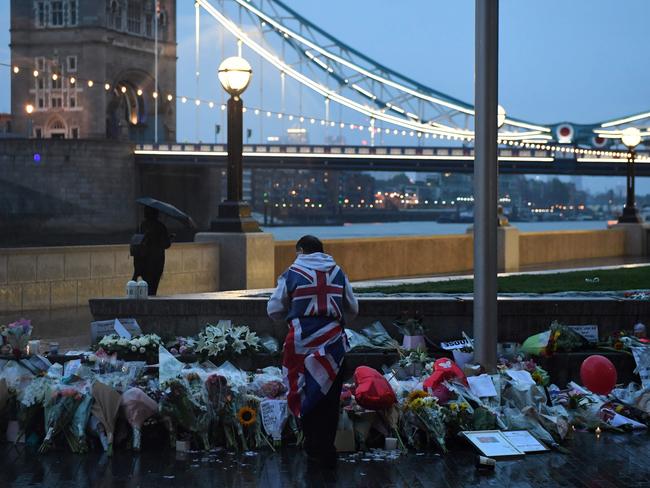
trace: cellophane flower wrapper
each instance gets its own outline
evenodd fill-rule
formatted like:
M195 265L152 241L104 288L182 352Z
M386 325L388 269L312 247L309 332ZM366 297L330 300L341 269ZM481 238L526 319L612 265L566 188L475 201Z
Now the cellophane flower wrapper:
M394 340L379 321L377 321L363 328L360 333L368 339L373 349L397 350L400 348L400 344Z
M17 321L7 325L3 333L4 336L14 351L24 351L26 348L31 336L33 328L30 320L25 319L21 319Z
M73 388L64 388L56 391L45 405L45 429L46 435L39 449L39 453L45 453L49 451L53 445L54 438L66 428L73 418L77 408L81 402L82 396L80 392Z
M139 450L141 443L141 428L146 420L158 412L158 404L140 389L135 387L129 389L122 394L121 405L126 418L133 431L133 441L132 445L135 450Z
M71 421L66 427L64 431L68 444L72 452L77 453L84 453L88 451L88 443L86 435L86 428L90 418L93 399L89 392L86 392L80 402Z
M189 382L183 378L169 379L165 384L166 387L162 395L160 405L160 414L170 419L175 429L179 427L199 438L204 449L209 449L208 429L210 417L207 405L200 400L194 397L191 392Z

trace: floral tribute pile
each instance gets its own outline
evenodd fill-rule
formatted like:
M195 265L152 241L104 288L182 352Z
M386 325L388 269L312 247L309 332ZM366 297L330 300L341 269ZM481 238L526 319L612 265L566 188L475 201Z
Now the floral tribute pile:
M27 320L8 326L3 332L10 349L0 362L0 434L15 442L31 444L42 453L61 448L80 454L92 449L102 449L111 454L117 449L141 449L164 442L179 450L207 450L219 445L238 452L301 444L300 422L289 414L281 370L275 366L247 372L232 364L243 355L260 351L277 352L277 344L258 336L247 327L226 321L207 326L195 337L178 337L166 342L154 334L128 338L111 335L101 339L91 352L76 356L52 358L61 361L52 363L43 357L20 358L32 328ZM363 366L356 369L352 382L345 385L341 397L340 438L353 439L356 450L384 446L387 438L396 439L398 449L433 450L445 453L464 431L491 430L526 430L550 448L557 448L578 429L603 430L625 430L646 428L650 419L650 375L641 373L642 384L613 389L608 395L598 395L573 382L562 389L550 383L549 374L531 360L519 355L501 359L497 375L483 375L479 366L468 364L462 369L447 357L432 358L426 351L404 352L401 360L381 372ZM353 340L362 345L384 350L396 344L375 324ZM650 347L644 342L616 336L645 366L644 372L650 370Z

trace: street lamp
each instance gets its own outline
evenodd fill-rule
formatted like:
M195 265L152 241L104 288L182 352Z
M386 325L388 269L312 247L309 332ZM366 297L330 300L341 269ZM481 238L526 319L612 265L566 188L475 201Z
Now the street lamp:
M627 162L626 203L622 214L617 221L620 223L639 223L642 221L635 206L635 179L634 164L636 155L635 148L641 141L641 134L638 128L632 127L628 127L622 131L621 142L629 149Z
M34 106L31 104L27 104L25 107L25 112L26 112L28 116L27 120L28 124L27 125L27 138L31 138L32 137L33 127L32 114L34 110Z
M261 232L256 220L252 218L250 206L243 200L243 186L242 163L243 141L243 104L240 96L249 85L252 75L251 65L244 59L240 57L229 57L222 62L218 69L218 77L222 86L231 96L227 103L227 141L228 155L227 178L227 199L218 206L218 217L211 225L211 230L215 232Z

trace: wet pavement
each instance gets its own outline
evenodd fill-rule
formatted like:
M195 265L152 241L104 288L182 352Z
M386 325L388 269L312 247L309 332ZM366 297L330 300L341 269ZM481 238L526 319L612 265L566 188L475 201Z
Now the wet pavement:
M474 467L475 453L461 441L444 456L433 453L409 453L392 460L386 451L342 455L335 471L311 467L301 451L287 447L276 454L269 451L235 454L224 451L181 453L148 449L139 454L120 449L112 459L97 451L84 455L75 455L62 451L39 455L23 446L0 445L0 487L42 486L47 487L194 487L310 487L445 487L452 488L469 486L518 487L650 487L650 437L647 433L633 434L603 433L598 439L593 433L579 432L568 443L569 455L556 452L528 455L523 458L497 462L496 470L490 474L480 474Z

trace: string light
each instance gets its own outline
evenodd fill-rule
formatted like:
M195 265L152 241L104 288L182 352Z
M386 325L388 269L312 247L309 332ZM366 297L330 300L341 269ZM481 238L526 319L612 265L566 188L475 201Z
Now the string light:
M575 147L550 145L510 139L506 137L498 138L498 143L520 148L553 152L569 153L581 156L594 156L598 158L613 158L627 160L628 151L608 151ZM432 132L410 131L394 129L392 134L406 136L415 136L435 139L445 137L449 140L473 141L473 135L456 135ZM267 118L275 114L279 120L286 116L291 120L297 118L303 124L305 117L286 113L266 111ZM337 122L313 117L309 119L310 124L314 124L318 121L323 126L335 127ZM349 126L351 130L365 130L365 126L351 123L339 122L338 125L342 128ZM20 73L21 67L0 63L2 65L10 67L14 74ZM78 79L71 75L68 79L70 85L75 85ZM639 155L636 161L650 161L650 157ZM381 133L383 129L368 127L369 132ZM51 73L51 78L56 81L61 77L58 73ZM94 85L94 80L87 80L87 86L91 89ZM34 77L38 77L41 73L36 68L32 73ZM181 102L186 103L191 97L181 96ZM111 86L108 82L103 85L106 91L111 90ZM166 98L170 102L174 99L174 94L168 94ZM257 116L262 113L261 109L255 107L254 112ZM383 128L384 133L389 135L392 131L388 128ZM202 103L199 99L193 99L197 107ZM127 88L121 85L120 91L126 94ZM138 97L144 94L142 89L137 89ZM151 93L154 99L160 95L155 91ZM212 108L216 105L211 101L207 103ZM225 110L227 105L222 104L220 109ZM519 138L523 134L517 134Z

